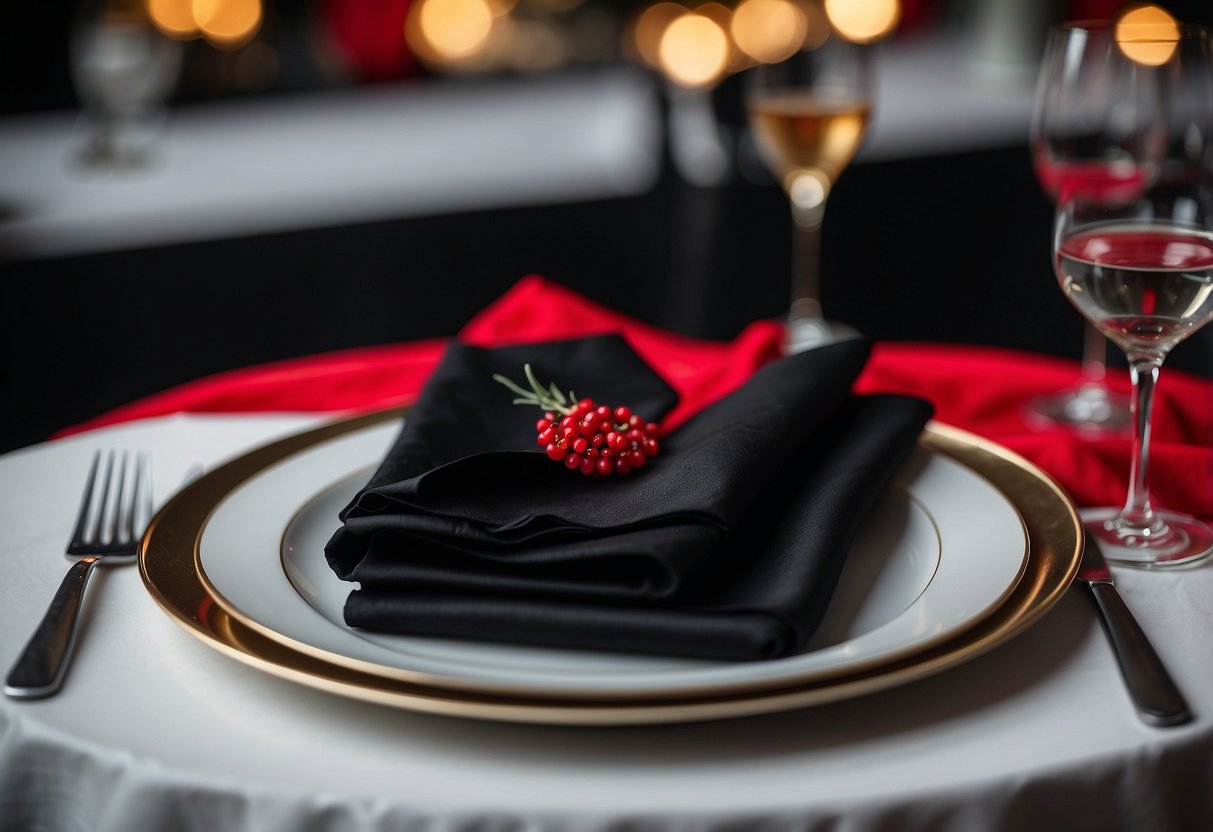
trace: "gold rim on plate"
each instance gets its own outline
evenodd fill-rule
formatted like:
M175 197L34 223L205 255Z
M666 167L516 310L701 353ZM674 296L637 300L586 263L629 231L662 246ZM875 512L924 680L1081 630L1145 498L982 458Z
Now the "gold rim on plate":
M1023 575L1000 606L949 640L852 673L790 685L780 679L765 689L683 697L655 696L623 699L567 698L465 691L390 678L338 665L266 637L227 613L208 592L194 565L198 546L212 512L234 488L276 462L324 441L401 417L402 411L396 408L337 422L269 444L212 471L176 496L154 518L143 539L139 561L140 575L153 598L178 624L210 646L242 662L282 678L350 698L422 712L483 719L550 724L609 725L685 722L738 717L793 709L863 695L921 678L978 656L1027 628L1053 607L1073 580L1081 553L1081 526L1075 509L1061 488L1035 466L1003 447L960 430L932 422L920 437L922 447L955 459L995 485L1017 509L1026 527L1029 551Z

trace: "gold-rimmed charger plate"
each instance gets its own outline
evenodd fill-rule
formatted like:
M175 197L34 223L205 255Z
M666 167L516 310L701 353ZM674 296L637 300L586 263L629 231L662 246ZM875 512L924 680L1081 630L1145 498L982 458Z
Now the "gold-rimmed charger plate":
M1080 553L1080 525L1074 508L1059 487L1033 466L1007 450L964 432L932 423L919 440L928 450L950 456L976 471L1003 492L1020 513L1028 533L1029 553L1023 576L1000 607L954 638L912 655L858 672L803 684L721 695L627 699L557 698L478 693L412 683L340 666L263 636L229 615L209 594L195 567L196 549L211 512L234 489L267 466L318 443L401 416L401 411L386 411L329 425L268 445L215 470L176 497L156 516L144 539L140 562L141 575L152 596L182 627L211 646L261 670L340 695L418 711L488 719L559 724L634 724L715 719L784 710L866 694L933 673L976 656L1022 631L1054 605L1074 577Z

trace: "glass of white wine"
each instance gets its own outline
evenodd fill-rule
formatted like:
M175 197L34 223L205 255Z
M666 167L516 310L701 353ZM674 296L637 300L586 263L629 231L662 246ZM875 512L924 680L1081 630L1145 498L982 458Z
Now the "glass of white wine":
M1081 512L1089 533L1098 538L1109 561L1148 567L1191 563L1213 553L1213 529L1197 518L1151 505L1148 469L1154 391L1164 359L1175 346L1213 318L1213 49L1207 29L1177 26L1174 35L1152 35L1120 43L1122 50L1137 62L1136 71L1153 107L1121 107L1113 97L1107 105L1120 111L1120 120L1141 119L1157 148L1153 165L1132 198L1113 201L1089 198L1075 188L1059 198L1053 241L1057 279L1066 297L1086 319L1126 353L1133 385L1134 448L1126 502L1122 508L1087 509Z
M851 328L823 317L820 288L820 240L825 208L832 186L860 148L870 116L872 75L868 48L833 35L818 44L800 51L781 63L760 65L749 71L746 99L750 127L764 159L781 184L791 204L794 232L792 292L788 321L788 348L794 352L855 334Z

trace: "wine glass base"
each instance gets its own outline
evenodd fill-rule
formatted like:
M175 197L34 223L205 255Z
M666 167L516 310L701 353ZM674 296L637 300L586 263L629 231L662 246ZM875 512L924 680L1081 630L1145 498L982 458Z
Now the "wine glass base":
M74 170L81 173L104 173L123 174L142 171L150 167L153 161L154 155L148 146L132 143L121 145L104 141L95 141L87 144L78 150L71 158L71 165Z
M1031 426L1040 428L1067 427L1086 434L1126 434L1131 430L1132 422L1128 397L1109 391L1104 385L1097 383L1087 383L1076 388L1032 399L1024 409L1024 421Z
M859 337L860 333L851 326L817 317L795 317L788 319L786 327L786 350L788 354L796 354L817 347L843 340Z
M1163 510L1155 511L1155 516L1164 524L1161 531L1146 536L1128 528L1122 528L1118 521L1121 510L1117 508L1081 509L1080 516L1089 534L1096 537L1106 561L1118 565L1145 568L1164 568L1193 565L1213 553L1213 528L1196 518L1179 512Z

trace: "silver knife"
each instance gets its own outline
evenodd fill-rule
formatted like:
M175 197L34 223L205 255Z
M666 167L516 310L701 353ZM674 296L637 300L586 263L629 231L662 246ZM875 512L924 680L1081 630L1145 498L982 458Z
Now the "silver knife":
M1087 533L1078 578L1088 584L1100 614L1101 622L1112 646L1130 694L1142 721L1155 726L1173 726L1189 722L1192 718L1186 702L1144 633L1116 589L1109 569L1095 539Z

